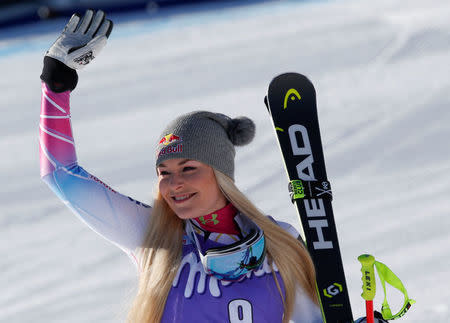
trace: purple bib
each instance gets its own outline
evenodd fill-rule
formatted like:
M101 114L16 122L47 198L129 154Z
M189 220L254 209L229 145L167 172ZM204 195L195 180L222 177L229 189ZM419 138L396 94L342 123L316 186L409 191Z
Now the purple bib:
M259 269L250 273L241 281L232 283L219 280L206 274L200 261L194 246L188 242L183 247L183 256L180 268L174 281L167 300L162 323L223 322L235 323L240 322L249 323L253 322L264 323L281 323L283 315L283 305L280 294L275 283L271 269L266 260ZM284 294L284 287L281 277L277 271L277 277Z

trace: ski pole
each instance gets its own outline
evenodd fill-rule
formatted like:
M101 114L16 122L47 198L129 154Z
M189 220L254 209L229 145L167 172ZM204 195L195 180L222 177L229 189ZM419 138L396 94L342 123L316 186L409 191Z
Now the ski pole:
M361 270L362 274L363 287L362 285L363 292L361 295L364 300L365 298L366 304L366 317L367 323L374 323L373 299L374 299L376 292L376 285L374 273L374 267L375 259L372 255L364 254L357 257L362 266Z

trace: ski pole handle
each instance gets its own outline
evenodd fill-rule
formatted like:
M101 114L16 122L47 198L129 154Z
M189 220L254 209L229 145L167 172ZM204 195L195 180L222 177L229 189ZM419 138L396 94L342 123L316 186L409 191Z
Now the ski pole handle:
M372 255L364 254L357 257L362 266L361 270L362 274L363 287L363 292L361 295L363 299L368 300L373 300L375 296L376 290L376 285L375 281L374 268L375 259Z
M363 284L362 288L364 292L361 294L362 298L366 300L366 313L367 323L374 323L373 300L376 293L376 285L374 271L374 267L375 259L372 255L364 254L357 257L361 264L362 280Z

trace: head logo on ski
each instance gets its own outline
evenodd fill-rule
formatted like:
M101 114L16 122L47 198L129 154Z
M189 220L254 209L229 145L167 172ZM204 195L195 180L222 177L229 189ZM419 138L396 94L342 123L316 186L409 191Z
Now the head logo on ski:
M292 88L293 89L288 90L288 91L285 96L284 101L284 110L285 108L286 110L289 97L290 97L293 102L296 99L294 98L298 98L298 100L301 100L301 97L297 90Z

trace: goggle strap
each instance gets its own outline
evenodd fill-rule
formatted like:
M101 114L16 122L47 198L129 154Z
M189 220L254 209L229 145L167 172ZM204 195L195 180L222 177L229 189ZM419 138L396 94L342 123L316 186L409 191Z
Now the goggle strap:
M383 318L387 320L391 320L396 319L403 316L415 302L414 300L409 298L406 289L400 279L384 264L375 260L375 266L383 288L384 294L384 299L381 310ZM404 296L404 304L398 313L393 315L387 300L386 283L392 286L401 292Z

